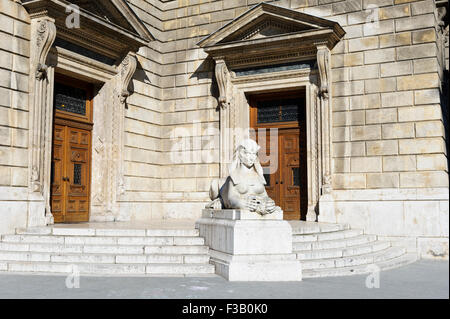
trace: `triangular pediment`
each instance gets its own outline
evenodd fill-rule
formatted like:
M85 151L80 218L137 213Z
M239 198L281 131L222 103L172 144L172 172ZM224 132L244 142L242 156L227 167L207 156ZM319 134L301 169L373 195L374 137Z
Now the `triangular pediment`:
M336 30L343 34L345 33L338 23L328 20L293 10L265 3L260 3L215 32L203 39L197 44L201 47L209 47L242 41L254 40L282 36L304 32L309 32L318 31L326 29Z
M58 7L64 8L68 5L73 4L79 7L82 18L86 17L87 18L91 17L91 21L95 22L100 20L105 25L109 25L113 28L117 27L121 30L138 37L147 42L154 40L154 38L147 28L130 7L126 0L62 0L58 1L54 0L22 0L22 2L29 11L38 8L51 8L58 11Z

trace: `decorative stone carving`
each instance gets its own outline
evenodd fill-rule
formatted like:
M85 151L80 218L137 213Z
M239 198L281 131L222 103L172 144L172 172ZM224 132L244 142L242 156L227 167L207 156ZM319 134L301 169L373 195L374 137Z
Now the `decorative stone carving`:
M30 192L42 193L43 189L44 177L42 172L44 168L44 141L46 134L46 127L50 125L48 116L46 116L46 111L47 95L52 93L47 91L48 85L46 81L48 68L46 61L51 47L56 37L56 27L53 20L45 18L46 19L32 20L32 30L30 64L30 69L35 71L35 77L30 78L30 155L31 164L30 181Z
M131 53L125 57L125 58L122 63L121 76L121 84L120 101L122 105L125 105L127 99L130 94L129 87L129 85L134 74L136 70L137 64L137 60L135 55Z
M329 94L331 84L330 51L327 46L322 44L317 46L317 61L320 77L320 82L319 93L321 108L320 107L321 115L322 137L322 190L322 194L329 194L332 189L331 160L331 105Z
M325 99L328 99L329 93L330 80L329 77L330 73L329 58L330 53L328 48L325 46L319 46L317 52L317 63L319 71L320 77L320 84L319 95Z
M46 65L46 60L51 47L56 37L56 27L54 21L48 19L44 19L39 22L37 29L35 53L36 54L34 63L36 72L36 79L41 80L45 77L49 66Z
M219 209L245 209L263 215L282 212L281 208L275 205L275 203L268 195L265 189L266 182L263 174L263 170L258 159L258 152L260 148L254 140L246 139L241 142L236 150L234 160L230 168L230 174L220 188L219 187L222 183L218 181L213 181L210 189L210 196L212 201L207 207Z
M230 73L225 62L222 58L216 59L215 74L219 90L220 95L218 99L219 106L223 109L227 108L230 104L230 98L231 100L230 94L231 88Z

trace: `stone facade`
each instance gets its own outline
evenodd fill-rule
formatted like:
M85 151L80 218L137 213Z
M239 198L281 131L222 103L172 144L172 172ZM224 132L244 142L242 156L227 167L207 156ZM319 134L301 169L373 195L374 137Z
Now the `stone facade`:
M414 247L420 246L424 255L433 254L433 247L443 242L448 255L448 144L446 137L448 114L443 83L448 75L448 28L435 0L282 0L265 2L336 22L345 30L345 36L332 48L330 60L331 85L329 89L331 110L330 132L331 170L331 190L318 195L318 221L345 222L375 234L391 237L413 236ZM167 218L199 218L208 197L210 181L220 176L220 113L217 109L220 94L215 75L215 62L197 43L246 12L261 1L253 0L186 0L170 1L148 0L127 0L129 5L155 39L137 51L137 69L131 81L132 94L127 98L122 127L109 126L107 117L111 110L105 100L115 92L107 79L94 100L93 166L100 169L94 170L91 214L91 220L143 220ZM29 189L30 172L30 88L31 20L22 0L1 0L0 6L0 162L0 233L12 232L14 228L30 226L29 211L37 203ZM121 130L123 137L122 145L111 136L113 130Z

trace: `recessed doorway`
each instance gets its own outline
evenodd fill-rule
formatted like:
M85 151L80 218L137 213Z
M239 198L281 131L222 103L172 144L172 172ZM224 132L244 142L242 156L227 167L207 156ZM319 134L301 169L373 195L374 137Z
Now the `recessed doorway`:
M50 197L51 209L55 223L70 222L89 222L91 171L91 147L93 99L93 89L92 84L61 75L55 75L54 94L54 107L52 156L51 177L51 193Z
M307 164L306 113L306 103L305 92L301 90L295 91L257 94L249 96L250 112L250 121L251 127L255 132L252 137L261 145L260 158L267 184L266 189L268 194L284 212L284 220L305 220L308 208Z

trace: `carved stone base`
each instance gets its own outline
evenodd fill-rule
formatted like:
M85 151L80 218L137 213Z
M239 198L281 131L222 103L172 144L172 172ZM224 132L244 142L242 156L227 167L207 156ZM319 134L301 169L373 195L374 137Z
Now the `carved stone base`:
M203 217L196 222L196 226L199 230L201 236L205 238L205 242L210 248L211 261L216 267L216 273L231 281L302 281L301 265L292 252L292 230L290 224L282 219L282 213L262 216L258 214L244 210L220 210L204 209Z

